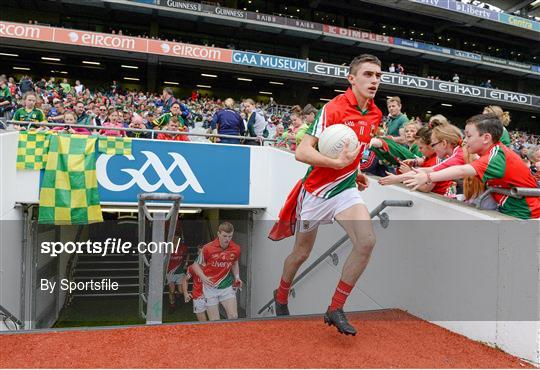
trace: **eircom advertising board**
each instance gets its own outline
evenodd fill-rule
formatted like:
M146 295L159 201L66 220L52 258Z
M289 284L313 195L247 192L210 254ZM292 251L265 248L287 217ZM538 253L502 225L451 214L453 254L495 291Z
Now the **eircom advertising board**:
M184 197L183 204L206 204L245 205L249 204L250 192L250 148L231 145L213 145L162 141L140 140L133 140L131 155L107 155L99 153L96 163L96 168L101 202L137 202L137 194L147 192L181 193Z

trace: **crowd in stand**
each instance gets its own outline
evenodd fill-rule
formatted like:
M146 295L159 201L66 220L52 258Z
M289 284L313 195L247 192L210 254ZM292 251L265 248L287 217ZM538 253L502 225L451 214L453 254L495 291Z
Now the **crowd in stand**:
M297 105L285 110L274 109L276 105L258 103L248 98L239 103L230 98L223 100L202 96L195 90L187 99L177 99L170 88L164 88L161 94L123 91L115 80L107 91L91 91L78 80L72 86L66 78L59 82L53 78L40 80L35 83L26 75L17 84L13 78L0 75L0 116L17 121L59 123L57 127L40 127L36 129L78 134L97 134L109 136L124 136L148 139L152 138L150 131L134 132L126 129L154 129L154 139L184 141L207 139L194 137L193 133L211 133L230 137L211 137L210 141L224 143L258 145L266 144L293 151L300 142L317 114L317 110L309 104L303 108ZM453 125L443 115L435 115L425 124L417 117L411 120L402 111L401 99L394 97L387 101L388 115L367 151L363 155L362 170L383 177L388 171L393 175L382 180L384 184L399 182L400 173L406 172L415 166L433 166L447 158L455 158L458 154L458 162L475 160L463 155L462 151L464 135L462 130ZM508 132L505 128L501 142L517 153L538 181L540 177L540 141L539 136L517 131ZM478 196L482 186L465 181L461 183L448 182L438 186L428 186L419 189L470 201ZM510 115L497 106L487 106L483 112L496 114L505 127L510 124ZM14 124L15 129L25 129L24 125ZM77 124L88 127L70 127ZM436 145L444 141L444 146Z

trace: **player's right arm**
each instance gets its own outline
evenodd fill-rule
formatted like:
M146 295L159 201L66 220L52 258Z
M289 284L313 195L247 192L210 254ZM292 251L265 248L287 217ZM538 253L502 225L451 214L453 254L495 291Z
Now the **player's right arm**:
M182 280L181 283L182 290L185 302L190 302L188 301L192 298L188 291L188 286L189 274L186 274Z
M322 167L327 167L337 169L343 168L351 164L357 157L359 155L361 146L359 144L353 151L349 150L349 146L346 142L338 158L334 159L324 156L316 149L318 141L318 138L308 134L306 134L295 151L295 158L299 161L313 166Z

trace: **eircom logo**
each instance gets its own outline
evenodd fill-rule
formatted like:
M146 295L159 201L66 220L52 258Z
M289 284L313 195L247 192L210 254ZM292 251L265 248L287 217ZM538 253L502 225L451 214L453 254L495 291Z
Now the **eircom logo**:
M138 168L124 168L119 170L127 174L132 178L128 181L123 183L114 182L109 176L108 163L112 156L105 155L101 155L96 162L96 167L99 183L106 189L111 191L120 192L131 189L135 185L145 192L155 192L163 186L170 192L175 193L179 193L184 191L189 187L197 193L203 194L204 190L192 170L185 158L180 153L169 152L168 154L174 161L167 167L162 163L160 159L155 153L148 151L140 151L146 157L146 161ZM176 183L171 174L177 169L180 170L185 179L182 183ZM153 181L146 178L145 174L149 169L153 169L157 175L157 179ZM131 161L135 160L134 156L130 155L123 156Z

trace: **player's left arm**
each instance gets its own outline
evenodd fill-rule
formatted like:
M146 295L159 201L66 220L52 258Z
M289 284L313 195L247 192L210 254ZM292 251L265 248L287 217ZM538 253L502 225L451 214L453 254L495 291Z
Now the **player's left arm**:
M239 265L238 260L236 260L232 266L232 270L234 277L235 281L234 282L234 287L240 289L242 288L243 283L240 278Z

